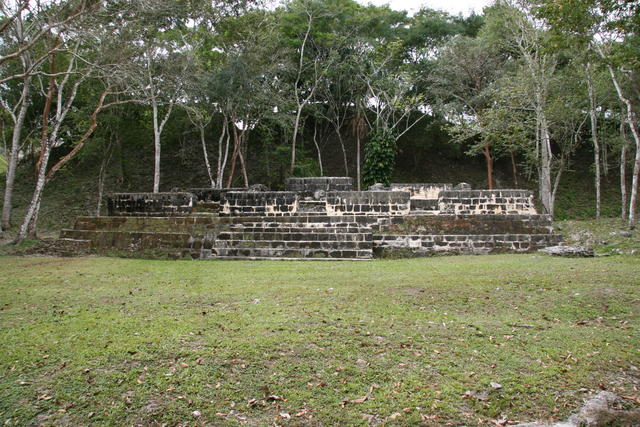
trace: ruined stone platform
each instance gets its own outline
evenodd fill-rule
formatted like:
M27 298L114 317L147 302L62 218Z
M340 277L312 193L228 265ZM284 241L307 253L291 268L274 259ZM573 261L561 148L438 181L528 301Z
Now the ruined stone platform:
M425 256L440 254L524 253L559 244L562 238L553 232L550 216L536 214L532 192L524 190L471 190L467 184L394 184L388 187L376 186L369 191L352 191L351 178L289 178L286 183L287 191L266 191L263 185L250 189L190 189L168 193L119 193L110 195L108 201L109 217L78 217L73 229L61 230L61 238L98 253L134 253L140 256L161 256L197 259L313 259L368 260L374 257Z

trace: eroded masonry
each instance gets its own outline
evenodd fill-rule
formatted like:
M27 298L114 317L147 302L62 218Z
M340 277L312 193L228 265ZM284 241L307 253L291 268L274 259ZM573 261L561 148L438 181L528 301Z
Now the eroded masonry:
M108 197L108 217L78 217L73 229L62 230L58 244L70 250L101 253L136 252L140 255L182 257L197 259L341 259L366 260L375 257L426 256L436 254L484 254L504 252L522 253L561 243L561 236L553 233L550 216L537 214L532 193L526 190L473 190L466 184L392 184L388 187L377 184L368 191L353 191L352 178L344 177L287 178L284 191L270 191L261 184L250 188L209 189L201 188L169 193L115 193Z

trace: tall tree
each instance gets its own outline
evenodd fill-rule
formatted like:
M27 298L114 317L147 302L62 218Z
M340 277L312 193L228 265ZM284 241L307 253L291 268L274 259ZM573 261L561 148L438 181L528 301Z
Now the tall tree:
M578 42L593 49L606 67L621 103L625 106L626 114L625 120L636 146L631 192L628 211L628 224L630 228L635 228L637 220L636 216L638 193L638 187L640 180L640 134L637 113L640 103L640 90L638 90L640 79L640 65L637 60L640 54L637 42L640 28L640 6L637 2L598 0L539 0L538 14L546 20L556 32L570 36Z
M0 221L0 231L8 229L11 225L14 185L22 138L22 132L26 115L32 96L32 82L35 77L39 77L47 73L45 65L49 57L59 46L59 42L51 41L51 34L55 31L60 41L73 25L91 10L95 10L96 6L85 1L67 0L43 3L26 1L0 2L0 12L5 18L0 25L0 105L8 114L12 122L12 136L7 158L7 169L2 214Z

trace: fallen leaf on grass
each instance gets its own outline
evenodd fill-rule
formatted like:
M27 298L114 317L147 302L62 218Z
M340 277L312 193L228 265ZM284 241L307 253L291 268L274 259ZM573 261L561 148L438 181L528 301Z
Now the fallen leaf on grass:
M311 411L312 410L306 409L303 410L295 414L294 417L301 417L305 415Z
M31 382L23 381L18 380L18 381L15 382L19 385L25 386L23 385L29 385L33 384Z
M393 420L402 416L403 415L399 412L397 412L393 414L388 417L389 419Z
M363 403L368 400L373 398L373 390L377 388L380 388L380 386L376 384L372 384L369 390L366 394L366 395L360 398L351 400L346 400L346 399L340 402L341 407L343 407L348 403L353 403L358 404Z

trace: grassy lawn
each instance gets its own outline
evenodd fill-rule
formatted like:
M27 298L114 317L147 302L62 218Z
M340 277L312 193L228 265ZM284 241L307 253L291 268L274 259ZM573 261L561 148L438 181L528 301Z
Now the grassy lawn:
M589 259L558 259L535 255L505 255L497 256L467 256L368 262L229 262L159 261L94 258L0 257L0 422L19 424L210 424L220 425L315 424L364 425L383 421L390 425L425 424L429 425L489 423L496 419L527 421L538 419L564 419L592 392L605 388L629 399L638 398L640 358L640 256L623 256Z

